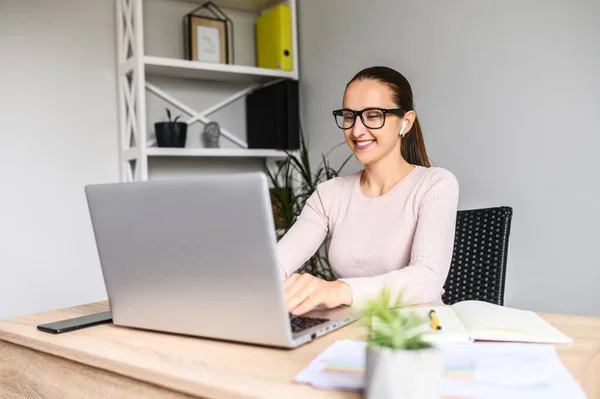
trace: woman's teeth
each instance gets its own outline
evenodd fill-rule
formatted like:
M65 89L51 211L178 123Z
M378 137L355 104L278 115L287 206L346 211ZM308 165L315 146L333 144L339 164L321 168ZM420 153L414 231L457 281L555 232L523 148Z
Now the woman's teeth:
M355 141L356 145L356 148L359 150L363 150L368 148L376 141L374 140L366 140L358 141L359 140Z

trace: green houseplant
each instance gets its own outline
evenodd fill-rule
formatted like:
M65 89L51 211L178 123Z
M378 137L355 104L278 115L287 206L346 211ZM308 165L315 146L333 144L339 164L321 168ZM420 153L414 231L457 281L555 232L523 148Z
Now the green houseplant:
M365 391L365 398L383 398L424 399L440 397L440 386L443 369L443 356L441 351L426 340L424 336L429 326L429 320L410 310L403 302L401 292L394 299L389 288L385 287L376 298L367 299L361 310L361 320L366 327L367 341Z
M275 170L265 169L273 188L271 190L271 199L277 232L277 238L280 239L292 226L303 209L307 199L312 195L319 183L337 177L353 155L351 153L336 170L327 158L334 149L345 144L344 142L338 144L325 154L321 154L322 161L316 169L312 168L304 135L301 129L300 134L300 148L297 153L286 151L287 156ZM306 272L329 281L335 279L329 264L327 253L330 237L328 236L320 248L298 271L302 274Z

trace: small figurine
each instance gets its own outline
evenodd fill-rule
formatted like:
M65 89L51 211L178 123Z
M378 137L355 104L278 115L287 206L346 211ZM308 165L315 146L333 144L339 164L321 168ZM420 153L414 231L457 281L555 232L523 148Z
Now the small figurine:
M203 133L204 148L219 148L219 144L220 128L219 123L212 121L205 125Z

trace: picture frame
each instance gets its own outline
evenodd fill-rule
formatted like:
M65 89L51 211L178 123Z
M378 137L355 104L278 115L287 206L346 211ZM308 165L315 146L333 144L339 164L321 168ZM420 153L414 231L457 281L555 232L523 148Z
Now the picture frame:
M227 54L227 28L225 22L212 18L196 16L191 16L190 21L190 44L191 60L196 61L220 63L228 63Z
M229 64L233 64L233 44L231 39L233 36L233 24L226 14L210 1L209 1L184 16L184 26L185 58L192 61L209 62L214 63ZM199 15L198 11L206 10L210 12L211 16L203 15Z

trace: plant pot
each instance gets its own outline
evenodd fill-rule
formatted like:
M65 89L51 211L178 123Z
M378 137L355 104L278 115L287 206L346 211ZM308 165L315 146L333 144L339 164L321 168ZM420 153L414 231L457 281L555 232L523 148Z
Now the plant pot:
M367 349L366 363L365 398L381 398L392 399L396 398L409 399L439 399L441 395L441 383L444 361L442 352L438 347L410 350L396 350L385 348Z
M181 122L159 122L155 124L155 131L158 147L185 147L187 135L187 123Z
M270 196L275 225L275 229L286 229L290 227L288 224L289 221L286 217L286 210L291 212L291 208L293 199L292 194L291 188L278 187L280 188L270 188Z

